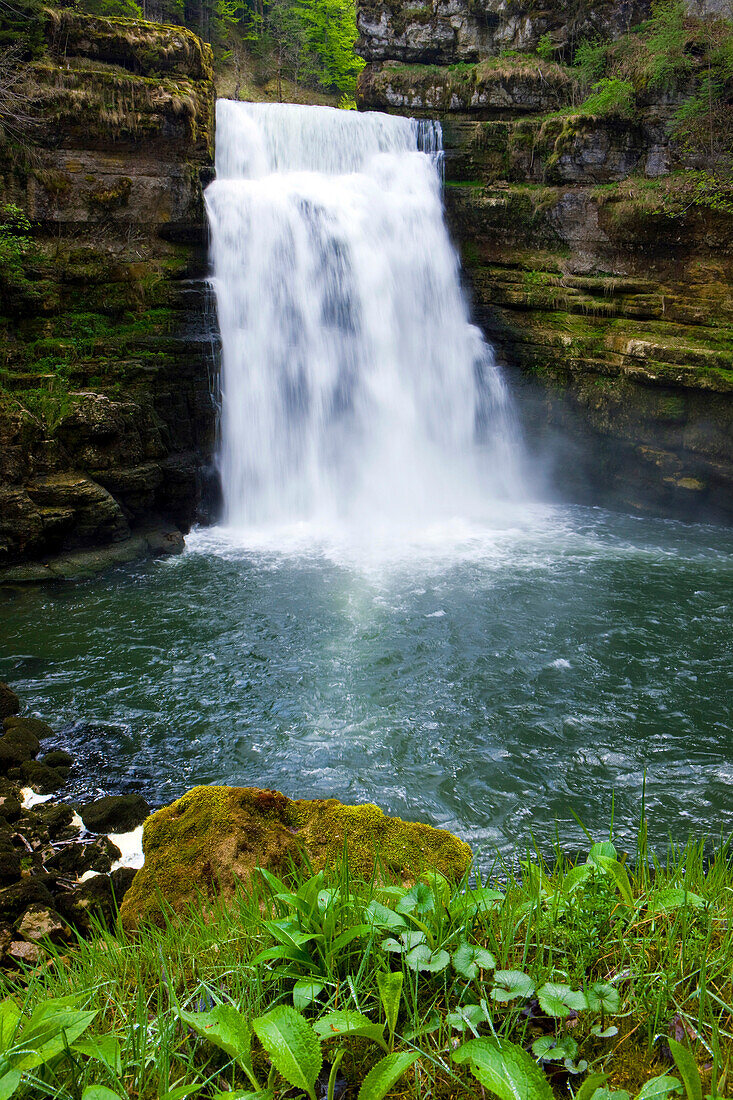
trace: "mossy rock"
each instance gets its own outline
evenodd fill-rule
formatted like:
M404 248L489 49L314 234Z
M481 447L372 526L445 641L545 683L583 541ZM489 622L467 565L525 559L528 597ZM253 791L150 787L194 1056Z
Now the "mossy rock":
M385 873L410 882L425 871L436 869L452 880L461 879L473 859L470 847L447 831L388 817L375 805L347 806L335 800L290 800L277 791L219 786L200 786L147 819L143 832L144 867L138 872L121 908L122 923L129 931L144 923L162 921L162 904L178 911L199 897L232 896L238 882L246 883L259 864L281 875L307 859L316 870L338 862L346 846L351 872L360 876L371 876L376 861Z

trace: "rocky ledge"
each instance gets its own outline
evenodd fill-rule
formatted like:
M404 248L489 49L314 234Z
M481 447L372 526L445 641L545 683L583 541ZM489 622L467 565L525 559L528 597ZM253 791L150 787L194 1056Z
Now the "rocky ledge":
M21 148L0 138L0 240L11 243L0 254L0 580L20 581L85 572L94 565L93 556L74 559L80 551L106 549L96 563L180 549L180 534L205 513L215 418L215 319L208 303L206 237L202 189L212 173L214 91L210 48L184 28L84 15L68 9L46 11L46 51L24 67L32 120ZM24 571L12 567L30 562L38 567Z
M61 750L42 751L42 743L55 735L50 726L38 718L19 716L20 700L8 686L0 683L0 716L3 732L0 738L0 966L35 965L42 957L42 944L73 943L77 935L90 934L96 921L114 921L117 908L133 881L142 823L151 811L144 799L136 795L105 797L80 806L55 800L54 794L62 790L73 764L72 756Z

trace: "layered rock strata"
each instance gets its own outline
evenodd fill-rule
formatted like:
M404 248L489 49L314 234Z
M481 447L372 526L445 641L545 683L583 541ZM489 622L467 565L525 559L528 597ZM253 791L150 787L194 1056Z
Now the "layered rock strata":
M66 10L46 13L46 52L27 66L30 124L21 143L7 137L0 145L0 219L6 239L17 243L16 256L0 253L0 579L17 580L90 571L106 561L180 549L182 535L197 514L214 431L212 317L207 308L205 223L201 191L212 170L214 98L211 49L183 28L86 16Z

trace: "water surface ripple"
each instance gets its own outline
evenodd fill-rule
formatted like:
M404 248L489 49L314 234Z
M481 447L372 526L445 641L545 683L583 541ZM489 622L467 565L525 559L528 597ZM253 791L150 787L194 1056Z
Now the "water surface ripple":
M193 532L183 557L129 566L103 578L45 588L3 591L0 678L9 680L34 710L63 730L58 740L78 757L71 793L142 791L155 805L169 801L197 782L271 786L295 797L335 796L349 802L374 801L391 813L449 827L489 856L530 840L550 844L558 821L564 836L580 836L571 809L597 834L608 827L613 793L619 833L629 838L636 827L644 777L654 840L683 839L690 833L728 834L733 826L731 708L733 696L733 531L626 517L594 509L537 507L491 525L449 524L414 533L370 531L353 540L303 528L250 534L245 543L224 529Z

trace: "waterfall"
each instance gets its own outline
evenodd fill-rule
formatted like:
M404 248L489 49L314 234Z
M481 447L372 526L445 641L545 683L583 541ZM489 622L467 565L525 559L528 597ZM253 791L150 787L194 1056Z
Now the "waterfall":
M516 498L519 480L509 401L491 352L477 328L470 323L459 280L459 266L444 223L440 184L441 138L439 124L383 115L309 106L217 102L216 180L206 190L218 315L222 339L222 397L220 465L227 523L236 527L301 522L423 522L479 513L492 501Z

